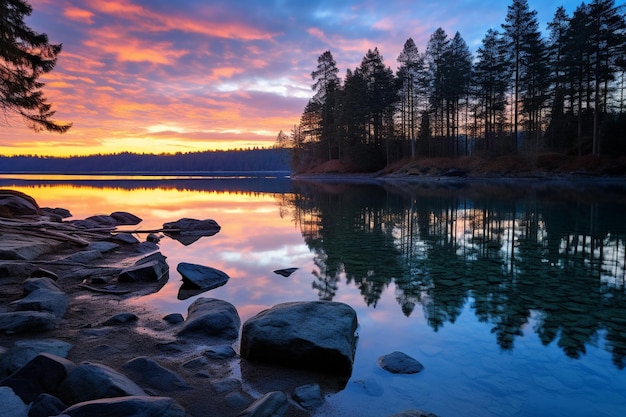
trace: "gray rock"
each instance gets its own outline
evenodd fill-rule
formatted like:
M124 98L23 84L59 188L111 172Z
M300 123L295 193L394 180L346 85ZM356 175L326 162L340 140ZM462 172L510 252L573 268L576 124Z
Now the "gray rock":
M301 386L295 388L293 395L293 399L300 405L304 408L309 410L321 406L324 402L324 401L319 384L309 384Z
M69 302L69 297L62 291L58 287L55 282L48 278L30 278L25 281L24 289L27 294L24 298L15 301L9 304L9 309L13 311L31 311L46 312L54 314L58 318L62 318L68 308Z
M236 352L231 345L220 345L216 346L213 346L202 353L206 358L215 360L216 359L227 359L236 356Z
M63 247L64 243L63 241L47 239L43 237L29 236L12 236L10 239L3 235L3 240L0 249L0 259L9 260L26 260L28 261L36 259L45 254L59 250Z
M247 408L238 415L240 417L279 417L284 415L288 407L288 398L283 392L277 391L269 392L259 399L255 401Z
M9 374L14 372L36 357L39 353L49 353L64 358L66 358L72 347L70 343L55 339L23 339L15 342L13 347L7 350L6 354L2 356L0 363L0 369Z
M46 393L42 393L34 400L30 406L28 413L28 417L44 417L55 416L62 413L68 406L58 398Z
M217 337L227 339L237 339L239 334L239 330L241 323L240 318L236 309L233 305L223 300L207 298L197 298L188 308L188 316L182 328L178 333L179 336L200 336Z
M145 241L138 244L136 248L137 252L141 253L145 253L145 254L154 252L159 250L159 246L156 243L150 242Z
M2 211L7 212L14 216L35 215L41 214L40 208L35 200L31 197L21 192L13 190L2 189L0 192L0 212Z
M42 289L54 291L61 291L61 289L57 283L53 279L49 278L41 277L43 278L32 278L26 279L23 283L24 294L27 295L35 291Z
M101 324L107 326L117 325L137 322L139 318L136 314L127 312L125 313L120 313L113 316L108 319Z
M110 214L111 217L117 221L117 225L136 225L140 223L142 219L135 215L127 212L121 211L117 211Z
M242 383L238 378L228 377L230 378L225 378L213 381L211 385L215 392L222 394L230 392L242 390Z
M131 267L122 270L118 277L118 282L139 282L146 281L151 282L158 281L165 277L169 272L169 266L166 261L166 257L159 252L157 252L140 259Z
M182 262L177 265L177 270L182 276L183 282L186 284L205 291L210 290L225 285L230 278L226 273L211 267L190 263Z
M127 396L116 398L105 398L78 403L64 410L62 414L72 417L109 417L113 416L118 417L186 417L186 411L177 403L172 398L162 397L134 396Z
M386 355L380 356L378 359L378 366L389 372L397 374L412 374L421 372L425 367L420 362L409 356L401 352L396 351Z
M67 376L58 389L57 394L60 399L69 404L73 404L85 401L89 401L101 398L132 396L146 396L146 393L135 383L127 377L105 365L97 363L84 362L79 365Z
M160 242L161 236L154 233L149 233L146 237L146 241L149 242L154 243L156 244Z
M212 236L219 232L221 228L215 220L210 219L204 220L200 220L188 218L183 218L173 222L163 223L163 229L170 229L173 231L164 231L164 234L180 242L184 245L189 245L204 236Z
M48 278L54 281L58 281L58 275L53 272L48 270L44 268L38 268L31 272L30 273L30 277L33 278Z
M47 353L41 353L18 370L1 381L0 385L11 387L15 393L26 403L30 403L41 394L55 392L57 388L62 382L76 367L74 363L66 359Z
M120 246L117 244L112 242L102 241L96 241L98 242L93 242L89 244L86 248L86 250L93 250L98 251L101 253L107 253L119 248Z
M100 259L103 257L102 253L98 250L83 250L85 251L80 251L66 257L60 261L67 262L86 264L91 264L95 261Z
M41 210L46 213L50 213L60 217L61 219L72 217L72 215L70 211L64 208L56 208L45 207L41 208Z
M184 322L184 317L179 313L172 313L163 317L164 321L170 324L178 324Z
M27 417L28 413L28 407L13 391L10 387L0 386L0 404L2 404L0 412L0 416L5 417Z
M245 359L275 363L298 368L311 368L341 375L349 375L352 370L356 345L357 316L355 311L348 305L336 302L314 301L316 302L296 302L280 304L262 312L246 321L243 325L240 354Z
M116 219L111 216L107 215L95 215L88 217L84 220L90 221L95 223L100 227L114 227L118 224L116 220Z
M414 409L410 410L406 410L402 412L395 414L389 417L438 417L436 414L421 410L417 409Z
M125 363L122 367L127 372L128 376L138 384L142 386L148 386L163 392L168 392L190 390L192 388L182 377L170 370L162 366L152 359L145 357L137 357Z
M118 233L113 236L113 239L122 243L129 244L134 244L139 243L139 241L136 237L129 233Z
M27 311L15 311L13 312L0 313L0 331L15 333L38 332L54 329L57 323L57 319L55 315L47 312Z

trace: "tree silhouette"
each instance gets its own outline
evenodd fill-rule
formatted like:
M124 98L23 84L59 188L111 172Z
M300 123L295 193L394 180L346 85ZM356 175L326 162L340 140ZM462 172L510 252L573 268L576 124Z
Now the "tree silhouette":
M21 116L29 127L36 131L44 130L61 133L65 132L71 127L71 123L61 123L51 120L55 113L45 97L42 90L44 83L38 80L40 76L51 71L55 66L57 58L62 48L62 44L49 44L47 35L43 33L37 33L25 25L24 18L32 13L32 7L23 0L0 0L0 108L5 114L5 119L10 115L16 115Z

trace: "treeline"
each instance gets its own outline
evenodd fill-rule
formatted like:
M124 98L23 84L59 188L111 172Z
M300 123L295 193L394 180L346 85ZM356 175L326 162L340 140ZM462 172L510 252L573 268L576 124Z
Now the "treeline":
M329 50L319 56L316 69L312 73L314 95L308 102L298 123L289 134L279 133L278 144L292 149L293 168L297 171L306 170L330 160L339 160L360 170L375 170L395 161L420 156L500 155L510 153L558 152L575 155L626 155L626 117L624 113L624 78L626 66L626 26L623 10L612 0L597 0L580 4L570 17L562 6L557 9L544 37L539 28L536 11L530 10L526 0L513 0L500 30L489 29L474 56L459 32L450 38L441 27L432 34L423 54L409 37L397 59L398 68L395 73L386 65L378 48L368 50L357 68L347 70L344 79L339 78L335 59Z
M285 149L260 149L256 148L244 150L212 151L169 154L147 154L123 153L108 155L98 155L66 157L27 156L0 156L0 172L9 173L77 173L119 172L143 172L147 173L168 172L196 172L219 171L231 172L260 171L286 171L290 170L289 161L290 155Z

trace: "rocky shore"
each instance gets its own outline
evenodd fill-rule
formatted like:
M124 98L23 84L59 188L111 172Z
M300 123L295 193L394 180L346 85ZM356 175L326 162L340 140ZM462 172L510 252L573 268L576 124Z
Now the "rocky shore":
M356 346L358 321L353 308L338 302L297 302L281 304L259 313L242 324L235 306L202 293L228 282L228 275L203 265L183 264L176 266L191 294L202 294L188 308L187 317L177 314L160 315L144 304L124 302L131 298L159 291L169 278L170 270L166 255L160 252L159 240L170 237L187 243L219 232L220 226L213 220L180 219L163 225L163 229L139 232L140 219L130 213L119 212L77 220L65 220L72 216L66 208L42 208L29 196L10 190L0 190L0 404L0 417L79 416L167 417L202 416L287 416L336 415L325 403L325 397L341 390L350 378ZM379 359L379 367L393 373L415 373L424 369L420 363L398 351ZM409 410L396 416L435 416L420 410Z

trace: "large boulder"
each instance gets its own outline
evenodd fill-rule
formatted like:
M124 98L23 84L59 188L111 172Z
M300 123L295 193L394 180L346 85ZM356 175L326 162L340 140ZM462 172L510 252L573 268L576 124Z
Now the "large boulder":
M0 192L0 217L8 217L28 215L37 215L41 214L40 208L35 200L31 197L21 192L13 190L2 189Z
M337 302L314 301L316 302L296 302L279 304L254 316L243 324L240 354L243 358L281 364L287 366L320 370L339 375L349 375L352 370L356 345L356 330L358 325L356 313L350 306Z
M209 298L197 298L188 308L188 315L181 330L178 333L179 336L191 336L214 337L230 340L238 339L241 322L238 312L232 304L222 300Z
M142 396L148 395L141 388L127 377L107 366L99 363L83 362L77 366L67 377L58 388L57 395L60 399L69 404L109 397Z
M26 403L30 403L41 394L54 392L66 377L75 369L76 365L70 361L52 354L45 353L41 353L11 375L0 381L0 385L11 387L16 394Z
M164 397L132 396L112 398L105 398L78 403L64 410L62 415L72 417L108 417L112 416L119 417L186 417L186 411L177 403L172 398Z

